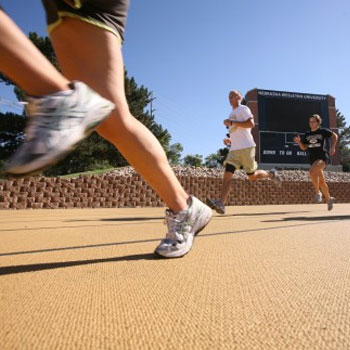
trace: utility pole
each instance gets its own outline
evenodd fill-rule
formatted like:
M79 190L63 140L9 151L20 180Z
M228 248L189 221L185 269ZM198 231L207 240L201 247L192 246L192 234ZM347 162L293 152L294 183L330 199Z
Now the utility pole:
M153 96L153 91L151 91L150 96L150 115L153 119L153 114L155 110L153 108L153 100L155 100L155 98Z
M153 91L151 91L151 95L150 106L150 115L152 119L153 117Z

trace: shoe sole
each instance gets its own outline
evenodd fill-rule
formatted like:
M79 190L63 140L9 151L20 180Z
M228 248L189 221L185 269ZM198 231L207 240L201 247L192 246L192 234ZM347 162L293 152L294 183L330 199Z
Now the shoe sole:
M206 204L212 209L216 211L218 213L224 215L225 213L226 212L221 210L213 204L209 198L206 199Z
M82 135L67 149L58 153L57 155L50 156L50 160L41 165L39 165L42 162L39 162L38 166L32 169L25 172L17 173L13 173L5 169L4 173L12 177L19 178L25 176L32 176L37 175L54 165L66 157L69 153L73 151L79 143L90 135L95 129L99 125L106 119L107 119L115 107L111 108L111 103L107 106L106 104L105 109L107 109L105 116L101 120L86 125L85 129Z
M186 252L179 254L181 255L171 256L172 255L165 256L160 254L156 251L154 251L154 254L158 257L164 259L168 259L181 258L188 254L191 250L193 246L193 242L195 237L202 231L203 231L210 221L212 217L212 212L210 208L208 208L205 219L204 218L204 223L198 227L195 226L198 224L199 218L197 220L193 227L194 227L194 234L192 243L188 251L184 251ZM178 253L180 252L175 252Z

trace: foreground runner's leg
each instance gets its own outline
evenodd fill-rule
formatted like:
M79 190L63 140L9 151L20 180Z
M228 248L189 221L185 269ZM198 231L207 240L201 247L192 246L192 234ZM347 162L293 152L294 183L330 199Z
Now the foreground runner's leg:
M114 108L114 104L100 96L83 83L79 82L74 82L70 84L72 90L47 95L39 98L28 97L28 104L26 108L29 116L28 124L25 130L25 136L26 140L18 149L7 164L5 169L7 173L16 176L21 176L39 172L56 163L70 152L78 143L92 132L94 128L106 118Z
M51 35L58 58L65 75L73 80L77 79L83 81L91 86L99 93L115 103L116 107L111 116L99 126L98 131L102 136L116 146L123 155L141 176L152 186L169 208L171 212L181 216L176 220L181 220L183 216L183 211L190 211L186 220L191 227L186 229L183 235L189 237L197 231L197 226L206 225L211 216L206 205L198 200L194 200L186 193L173 172L168 162L164 151L157 139L146 127L131 115L127 103L124 90L124 65L119 41L115 35L108 31L76 19L64 18L61 24L52 31ZM193 239L189 238L185 249L179 248L178 256L186 254L192 246ZM198 219L194 220L195 214L193 207L201 218L202 213L207 213L205 220Z
M25 132L26 142L23 143L5 166L5 171L12 175L24 175L37 172L56 162L65 155L82 139L111 112L114 107L112 103L104 99L90 89L83 83L72 83L60 74L56 69L40 52L20 30L12 20L0 9L0 69L29 95L28 100L27 111L30 117Z

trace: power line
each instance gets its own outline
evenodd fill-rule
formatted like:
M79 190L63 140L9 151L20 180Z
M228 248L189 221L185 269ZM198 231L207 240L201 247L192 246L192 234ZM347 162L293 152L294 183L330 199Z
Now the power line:
M8 100L0 97L0 111L2 106L3 106L16 109L22 111L24 107L25 104L27 104L27 102L23 102L15 101Z

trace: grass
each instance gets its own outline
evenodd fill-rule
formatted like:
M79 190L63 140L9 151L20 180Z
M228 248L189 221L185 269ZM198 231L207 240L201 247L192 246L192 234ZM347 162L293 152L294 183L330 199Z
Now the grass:
M81 175L97 175L106 173L114 170L118 168L103 168L105 169L100 169L89 171L77 173L64 175L59 176L57 177L64 178L76 178L80 176Z
M70 174L57 176L53 176L53 177L66 178L76 178L80 176L81 175L96 175L103 174L117 169L119 168L105 168L101 169L98 169L90 171L83 172ZM5 180L8 178L4 173L0 163L0 178L1 180Z

